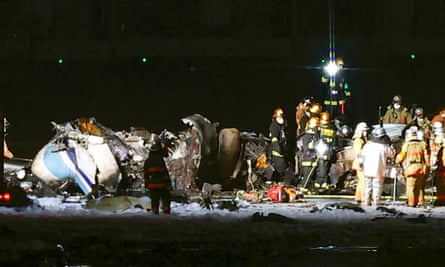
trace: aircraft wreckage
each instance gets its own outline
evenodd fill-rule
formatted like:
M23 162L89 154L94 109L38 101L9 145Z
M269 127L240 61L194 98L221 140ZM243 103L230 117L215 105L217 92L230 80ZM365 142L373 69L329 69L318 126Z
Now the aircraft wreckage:
M176 132L165 130L160 133L154 133L142 128L132 128L128 130L114 131L98 122L95 118L80 118L63 123L52 122L55 132L53 138L40 149L32 161L27 163L29 174L24 178L6 177L7 182L22 184L26 191L32 191L38 195L79 195L83 196L126 195L138 196L145 194L143 167L144 162L149 156L151 146L156 138L160 137L164 146L168 152L166 163L170 174L172 190L186 197L198 194L211 194L216 191L232 191L237 188L236 197L243 191L245 197L260 201L264 195L265 174L274 168L268 162L267 153L270 140L261 134L241 131L235 128L220 128L219 123L211 121L199 113L181 118L184 128ZM347 146L340 149L337 153L337 161L332 165L330 175L337 180L337 190L346 190L350 195L354 193L355 179L350 174L352 162L351 147Z
M266 153L269 140L263 136L254 133L242 132L235 128L225 128L219 129L219 124L214 122L199 114L194 114L181 119L185 128L177 132L165 130L160 133L152 133L145 129L132 128L128 131L114 131L98 122L95 118L81 118L59 124L52 121L55 132L54 136L35 156L30 167L32 175L57 194L63 194L75 192L85 195L105 192L120 195L144 192L143 163L149 156L150 148L156 136L160 137L169 154L165 161L171 177L171 189L188 194L199 193L204 184L219 184L222 190L230 190L234 188L253 189L258 186L263 172L272 167L267 164Z

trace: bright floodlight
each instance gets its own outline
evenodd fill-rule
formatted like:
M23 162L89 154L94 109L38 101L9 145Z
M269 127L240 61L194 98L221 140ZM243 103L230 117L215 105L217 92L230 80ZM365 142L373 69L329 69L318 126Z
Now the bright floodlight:
M330 61L324 68L324 69L328 74L330 77L335 76L339 68L338 67L335 63L334 61Z

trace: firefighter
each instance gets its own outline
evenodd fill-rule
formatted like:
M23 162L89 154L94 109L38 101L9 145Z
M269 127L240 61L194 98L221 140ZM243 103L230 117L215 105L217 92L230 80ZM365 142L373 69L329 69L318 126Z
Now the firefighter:
M271 141L270 148L270 156L272 167L274 168L274 172L270 176L266 177L268 181L277 182L282 182L285 178L284 176L285 172L289 166L287 160L288 141L287 136L287 123L285 119L285 115L283 109L277 107L273 112L272 117L272 121L269 127L269 137Z
M362 169L360 165L360 154L362 150L363 146L364 146L368 139L368 134L369 128L366 122L359 122L356 127L352 138L353 140L352 148L354 156L352 166L352 170L355 171L358 179L357 185L355 193L355 200L359 203L363 202L364 200L365 177Z
M364 205L371 205L378 206L383 190L387 160L391 158L394 154L394 150L391 148L385 129L381 127L377 127L371 132L371 136L364 146L360 154L360 162L365 178L365 188Z
M383 123L407 124L411 124L412 118L411 114L408 109L404 106L403 107L402 98L400 95L395 95L393 98L392 104L387 107L387 111L381 119Z
M434 164L432 163L437 163L438 161L437 154L438 156L439 151L443 145L445 140L444 139L444 130L442 122L437 121L432 124L432 132L431 136L429 140L430 158L431 163L432 167Z
M301 128L300 125L301 120L305 121L304 125L310 117L310 113L309 110L313 101L313 97L304 97L298 104L296 108L296 126L297 130L296 132L296 136L299 136L304 131L305 127Z
M170 178L164 159L167 155L167 153L163 146L159 137L156 137L154 141L150 148L149 156L144 164L144 172L145 184L149 191L149 195L151 199L151 210L153 214L159 214L160 201L162 201L162 210L164 214L170 214L170 198L171 200L170 191Z
M310 109L312 105L313 99L313 97L304 97L299 103L296 108L296 139L298 139L300 135L304 133L306 126L307 121L308 121L311 116ZM294 161L295 162L294 169L294 174L297 178L298 177L301 166L300 165L300 157L301 151L299 151L297 145L296 147Z
M423 107L417 107L414 111L414 116L413 121L411 124L416 126L421 130L424 132L425 138L429 139L431 136L431 130L432 126L431 122L428 117L425 116Z
M406 185L407 203L408 207L415 207L424 205L426 178L429 172L429 155L427 145L423 139L423 132L414 126L406 131L404 144L403 142L401 150L397 155L395 163L401 163L403 168Z
M312 189L313 178L315 174L316 167L318 162L316 149L315 145L319 139L319 131L320 119L317 117L311 117L308 122L306 131L298 138L297 142L297 146L301 154L301 176L300 191L304 192L308 192L309 188Z
M330 181L329 178L329 171L331 166L334 159L334 145L336 142L336 130L331 122L330 113L325 111L320 114L319 139L316 150L319 154L319 158L316 173L315 181L314 185L317 190L328 190Z
M443 124L445 121L445 109L444 109L439 112L439 113L432 117L431 122L441 122Z
M437 121L433 123L432 135L430 139L430 159L433 178L433 182L436 187L436 198L435 205L439 205L441 206L445 205L445 156L443 152L445 145L445 133L441 122Z
M319 117L322 111L322 106L318 103L315 102L311 104L308 110L310 111L306 114L306 115L301 118L300 123L298 126L299 131L300 135L307 129L307 123L310 118L315 117Z

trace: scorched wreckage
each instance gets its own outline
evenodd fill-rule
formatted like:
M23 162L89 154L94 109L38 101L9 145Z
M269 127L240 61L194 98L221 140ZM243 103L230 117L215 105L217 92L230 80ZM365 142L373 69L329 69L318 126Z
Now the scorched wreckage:
M116 195L144 193L143 163L150 156L150 147L158 136L168 153L166 161L171 178L171 189L187 194L199 193L204 183L219 184L224 191L236 188L247 188L254 189L257 185L262 170L271 167L266 164L267 138L253 133L242 132L234 128L220 128L218 124L199 114L194 114L181 119L185 129L176 132L165 130L160 133L153 133L141 128L132 128L128 131L114 131L98 122L95 118L80 118L63 123L52 122L55 132L54 136L36 155L26 168L31 169L29 175L21 179L7 177L10 182L16 181L33 180L34 184L25 189L37 191L45 188L44 192L51 192L62 195L71 194L91 195L110 194Z
M154 133L142 128L131 127L129 130L115 131L103 125L94 118L80 118L62 123L51 122L55 131L54 137L38 151L33 160L26 161L23 168L17 167L10 173L4 173L7 184L23 188L25 192L31 192L37 195L87 196L91 197L129 195L136 196L145 195L143 167L145 161L150 155L150 148L156 138L160 138L168 154L166 161L171 180L171 189L179 195L189 198L195 195L211 194L217 191L223 191L252 200L260 201L267 198L280 201L296 200L303 195L292 187L277 188L283 192L283 196L274 195L267 192L271 185L266 183L265 174L273 170L268 154L270 139L261 134L241 131L235 128L221 128L218 122L213 122L201 114L194 114L181 119L184 128L176 132L165 130L160 133ZM330 175L338 186L327 193L354 194L355 177L351 175L352 160L349 146L337 148L337 161L332 165ZM28 171L25 177L11 174L24 170Z

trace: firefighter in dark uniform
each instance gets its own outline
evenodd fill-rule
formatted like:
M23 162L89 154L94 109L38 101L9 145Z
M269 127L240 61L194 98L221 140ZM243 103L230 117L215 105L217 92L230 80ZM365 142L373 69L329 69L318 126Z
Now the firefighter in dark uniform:
M269 137L271 141L270 146L270 157L272 166L274 169L272 176L266 177L269 181L278 182L282 182L285 178L285 172L289 166L287 160L288 139L287 138L287 123L285 119L284 111L280 108L276 108L272 115L272 121L269 127Z
M297 143L298 150L301 152L301 176L300 191L308 193L309 189L313 189L313 178L315 175L318 161L315 146L319 138L319 132L318 128L320 123L319 117L311 117L308 122L306 131L298 138Z
M151 211L155 214L159 214L159 209L160 203L162 200L162 210L164 214L170 214L170 178L164 159L167 155L166 151L163 147L160 139L155 137L154 143L151 145L148 159L144 162L144 172L145 184L149 191L149 195L151 199Z
M297 107L296 118L296 129L297 127L296 134L297 132L296 139L297 139L305 132L307 123L310 118L314 116L318 117L322 110L321 105L313 101L313 97L304 98ZM300 162L301 150L300 152L297 145L296 147L294 160L295 164L294 171L296 176L298 177L300 171L301 165L300 167L301 160Z
M298 126L298 131L299 135L303 134L304 132L307 128L307 123L310 118L315 117L319 117L321 112L322 112L322 106L318 103L312 103L308 109L308 113L307 111L304 116L300 119L300 123Z
M296 107L296 116L295 114L296 122L296 128L297 128L296 132L296 136L298 136L304 132L306 122L310 117L310 112L309 110L313 101L313 97L305 97L300 101ZM301 126L301 120L305 121L304 122L304 128L303 126L301 130L300 124Z
M329 175L329 171L331 166L334 159L334 147L336 135L336 131L335 127L331 122L330 116L329 112L323 112L320 114L319 141L317 146L322 146L324 149L318 149L319 157L317 168L316 176L314 185L317 190L325 190L329 188L329 182L330 184Z

